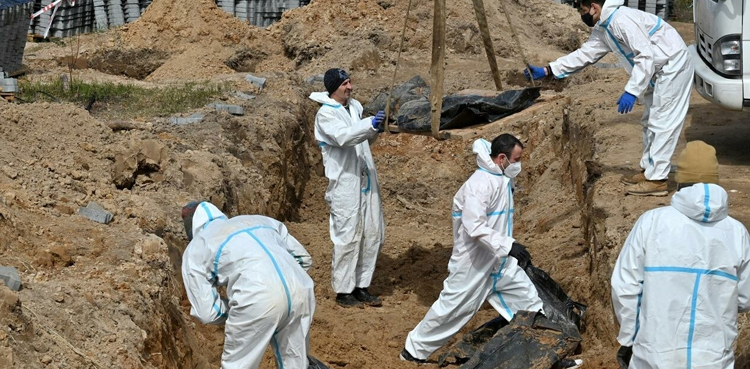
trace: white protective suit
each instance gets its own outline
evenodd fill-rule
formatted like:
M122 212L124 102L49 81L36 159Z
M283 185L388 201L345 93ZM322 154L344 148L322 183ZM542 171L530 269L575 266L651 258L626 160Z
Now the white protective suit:
M670 161L676 147L688 108L692 90L693 68L686 45L674 28L657 16L638 10L622 6L624 0L608 0L603 7L600 21L593 27L590 39L577 50L549 64L556 78L564 78L599 60L612 50L631 77L623 90L641 99L645 107L641 122L643 129L643 151L640 165L648 180L662 180L667 178L670 170Z
M369 288L374 272L377 258L385 237L385 226L380 195L380 190L375 167L369 145L376 140L378 132L372 126L372 118L361 119L362 105L355 99L349 99L348 109L329 97L326 92L317 92L310 95L310 99L321 104L315 120L315 137L321 148L326 177L330 180L324 197L331 209L330 220L330 235L334 246L332 261L332 286L336 293L349 294L356 288Z
M221 369L239 369L258 368L268 343L272 344L279 368L292 369L307 369L307 360L309 330L315 308L313 281L305 271L311 264L311 257L297 240L290 235L283 224L268 217L256 215L239 216L229 219L211 203L201 202L193 217L193 239L184 252L182 264L182 276L191 306L191 314L204 324L225 324L225 341ZM227 299L223 299L217 291L217 286L226 286Z
M740 222L728 216L727 193L719 185L699 183L681 190L672 197L671 205L648 211L640 217L627 239L615 265L611 281L613 306L620 325L618 340L622 346L632 346L633 354L629 368L634 369L654 368L734 369L733 344L737 336L737 313L750 309L750 242L747 230Z
M502 174L502 170L491 159L490 143L482 138L474 142L473 150L477 155L477 163L479 167L454 196L452 210L454 245L453 252L448 265L449 275L445 281L440 295L421 322L408 334L405 347L414 358L425 360L431 354L448 342L478 311L486 299L506 320L510 321L518 310L543 311L543 305L535 287L523 269L519 267L516 259L508 256L514 241L512 234L514 208L513 203L512 180Z

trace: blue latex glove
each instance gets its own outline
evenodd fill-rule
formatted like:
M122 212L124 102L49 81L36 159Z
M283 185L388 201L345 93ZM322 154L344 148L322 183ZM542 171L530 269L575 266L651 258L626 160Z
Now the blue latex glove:
M381 126L385 119L385 113L382 111L378 111L376 115L373 117L371 122L374 129L379 130L380 130Z
M624 92L618 101L618 113L625 114L631 111L636 101L636 97L628 92Z
M530 79L529 70L530 68L531 72L531 75L535 81L546 77L546 68L542 67L538 67L531 65L529 65L529 69L524 69L524 75L526 79Z

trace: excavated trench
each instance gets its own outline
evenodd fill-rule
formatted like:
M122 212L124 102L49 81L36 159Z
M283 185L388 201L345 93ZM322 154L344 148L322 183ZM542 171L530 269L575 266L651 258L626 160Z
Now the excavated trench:
M502 132L511 132L522 138L526 144L525 170L521 177L516 200L521 213L516 222L518 238L529 245L536 264L549 271L575 299L590 306L585 318L585 340L595 340L606 346L613 346L615 327L612 317L608 284L613 258L600 250L611 247L603 223L605 213L592 204L592 190L602 171L592 159L594 152L594 139L591 130L575 122L579 113L563 98L534 114L484 135L487 140ZM440 198L450 198L474 167L474 156L467 152L470 141L444 141L388 135L374 149L385 200L385 215L389 225L409 221L429 223L434 221L424 211L442 214L448 211ZM156 332L147 329L149 339L144 342L144 352L151 352L145 359L160 368L205 368L217 366L220 360L223 331L222 327L203 326L188 317L189 308L179 276L180 255L186 243L181 234L166 231L164 238L169 245L174 272L174 284L156 305L162 307L156 312ZM285 134L296 156L311 158L302 165L288 163L290 156L267 167L279 169L273 172L287 178L319 178L320 169L313 159L320 160L315 145L301 138L310 132L293 133L294 129L309 130L314 118L315 109L305 109L301 124ZM272 192L273 198L266 203L287 203L286 207L256 207L251 210L284 220L293 219L299 223L320 222L320 215L300 214L298 208L320 202L324 189L310 189L311 196L304 197L304 189L293 193ZM396 276L407 275L413 271L415 264L398 261L415 256L412 250L381 258L378 268ZM421 155L428 145L444 158L421 169L450 176L412 174L402 177L409 166L419 162L430 161L430 157ZM321 260L322 269L313 273L318 300L324 299L329 277L325 260ZM232 122L222 121L221 125L238 147L246 134ZM230 195L225 197L225 206L232 215L250 207L242 205L246 198ZM437 264L446 264L445 253L428 252L420 254L421 261ZM319 305L315 322L331 323L327 317L336 311L326 311L326 305ZM225 193L244 193L243 183L226 183ZM420 239L418 234L398 234L401 229L386 229L399 237ZM233 155L244 161L249 160L248 153L230 151ZM312 342L313 353L331 342ZM306 245L309 249L329 249L327 244ZM429 275L421 283L436 284L435 276ZM337 357L324 357L323 361L338 362ZM414 176L421 178L422 184L415 183ZM278 178L268 177L268 181L279 182ZM448 246L452 242L447 239L442 242ZM415 208L422 211L409 214ZM373 283L384 283L381 278ZM584 340L584 353L588 343ZM406 206L411 210L398 209Z

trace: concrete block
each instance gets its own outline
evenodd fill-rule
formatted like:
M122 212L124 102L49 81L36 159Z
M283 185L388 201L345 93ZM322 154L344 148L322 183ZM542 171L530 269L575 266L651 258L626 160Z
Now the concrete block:
M209 104L206 106L214 109L218 111L225 111L233 115L244 115L244 110L241 106L235 105L223 104L217 102Z
M317 74L319 75L314 75L309 77L305 80L307 84L313 85L318 82L321 83L323 83L324 79L324 75L322 74Z
M173 124L179 125L183 125L197 123L201 122L204 118L205 116L199 113L195 113L190 116L185 118L177 117L173 117L169 118L169 121Z
M0 266L0 280L4 281L4 282L11 290L15 291L19 291L21 287L21 281L20 276L16 268L8 266L8 267L4 266Z
M18 84L17 79L13 78L5 78L0 75L0 91L4 92L5 93L14 93L18 91Z
M237 97L246 100L252 100L256 98L256 96L254 95L248 94L241 92L237 91L235 94Z
M258 77L251 75L252 74L247 74L245 78L246 80L254 85L262 90L265 86L266 82L266 78Z
M113 215L107 211L98 204L94 202L89 202L87 206L79 208L79 214L99 223L106 224L110 223L112 221Z

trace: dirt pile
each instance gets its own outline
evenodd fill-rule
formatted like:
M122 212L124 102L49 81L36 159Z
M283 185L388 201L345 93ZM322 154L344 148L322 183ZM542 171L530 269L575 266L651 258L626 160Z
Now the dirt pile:
M285 14L281 21L271 27L272 32L279 32L286 55L295 61L296 66L308 74L337 64L352 70L377 71L380 67L394 63L407 8L407 2L363 0L356 3L344 0L318 0L303 8L291 10ZM507 1L508 10L523 41L536 40L532 43L524 42L527 53L533 57L539 52L554 50L570 51L576 48L585 29L572 7L552 4L547 0L533 0L523 2ZM449 54L476 54L483 53L482 43L476 23L472 2L468 0L461 0L447 3L446 40ZM405 47L408 57L425 55L431 49L433 2L426 0L414 0L410 12L405 38ZM517 55L508 24L499 3L485 2L491 34L499 57L510 58Z
M225 46L237 45L260 36L262 32L217 7L214 1L208 0L197 0L186 3L182 1L170 0L155 0L137 21L122 28L121 33L122 40L127 47L134 48L151 48L169 51L184 51L192 47L199 47L208 43L217 42Z
M281 48L269 35L267 31L251 26L217 7L214 1L206 0L193 1L188 4L174 0L157 0L152 3L140 19L122 28L118 35L122 44L115 47L124 47L136 53L144 49L153 49L167 52L172 56L165 60L163 65L149 75L148 80L196 79L209 79L211 76L232 73L232 68L225 63L236 51L247 48L251 44L273 55L282 55Z
M233 17L216 6L213 1L201 0L186 6L177 0L158 0L153 3L139 20L121 29L116 48L125 48L139 54L144 49L170 52L171 56L164 65L149 76L148 80L203 79L216 75L232 73L233 63L227 62L239 53L248 53L253 62L255 71L262 73L296 70L306 76L318 73L333 66L374 74L386 73L394 64L407 4L390 0L365 0L354 2L343 0L318 0L304 7L285 12L281 20L267 29L254 27ZM544 58L575 49L585 35L584 28L572 7L552 4L547 0L532 0L527 2L508 1L508 11L531 59ZM483 52L471 0L461 0L447 4L447 45L449 54L479 54ZM427 57L431 46L433 2L426 0L414 0L407 25L405 49L409 52L405 59ZM506 19L498 4L486 3L488 22L499 58L514 58L517 54ZM527 40L543 40L531 43Z
M185 240L178 214L180 206L191 199L209 199L229 213L262 213L281 219L294 217L314 163L320 162L309 132L311 103L288 97L304 95L297 82L280 75L268 87L279 93L266 93L244 107L253 114L241 118L209 111L201 125L175 126L159 120L143 129L115 131L72 104L11 104L0 100L0 154L0 207L0 230L5 235L0 243L0 265L17 267L24 286L18 293L0 289L0 326L7 328L0 330L0 364L7 358L18 368L86 368L95 363L112 368L210 367L221 353L208 348L222 336L220 328L197 326L189 319L178 270ZM77 214L78 209L93 200L115 216L109 225L98 224Z

